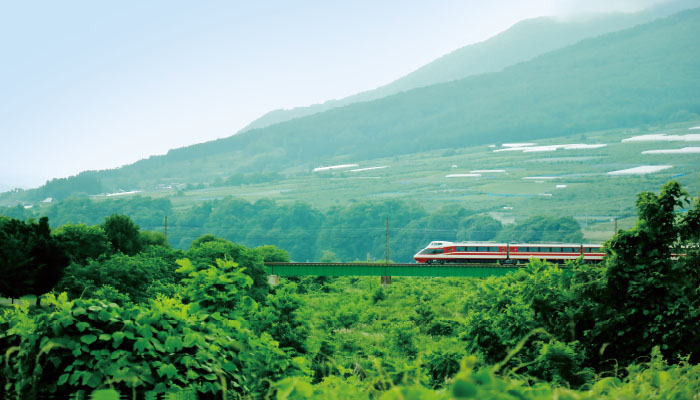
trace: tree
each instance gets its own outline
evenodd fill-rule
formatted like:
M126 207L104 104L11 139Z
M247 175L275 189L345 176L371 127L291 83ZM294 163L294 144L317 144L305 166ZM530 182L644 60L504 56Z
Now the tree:
M492 239L502 230L502 224L497 220L488 215L481 214L468 217L461 222L457 237L458 240L476 241L487 241Z
M583 242L583 235L579 225L572 217L559 217L540 215L536 215L514 225L505 227L497 236L497 240L512 242L519 242L524 243L540 241L544 242L547 241L579 243Z
M290 258L289 253L285 250L272 245L263 245L265 246L256 247L255 250L259 252L263 257L264 262L289 262Z
M54 236L69 256L72 262L83 264L92 259L96 259L101 255L111 253L110 241L102 228L98 226L89 226L85 224L67 224L60 227L54 231Z
M338 257L333 251L327 250L323 250L320 262L325 263L340 263L341 261Z
M114 214L105 218L104 222L100 225L105 232L115 252L120 252L129 255L133 255L139 252L142 248L142 244L139 232L139 226L134 223L128 215Z
M58 289L68 292L72 299L83 297L92 297L94 293L105 285L109 285L121 293L128 295L129 299L136 303L148 301L148 289L155 281L160 285L165 285L175 283L175 271L177 266L172 258L160 252L143 251L144 252L131 256L120 253L115 254L108 258L103 258L96 260L91 260L85 264L72 263L65 271L65 277L58 283Z
M221 238L211 237L211 235L205 235L205 237L197 239L186 253L186 257L191 260L192 264L199 269L208 268L213 265L216 265L217 260L232 261L236 263L238 268L244 268L244 273L252 278L251 297L259 303L264 304L269 290L268 282L262 254L257 251Z
M157 246L170 247L170 246L164 233L153 231L140 231L139 235L142 248L145 248L149 246Z
M41 217L38 223L31 222L27 223L14 219L6 219L0 220L0 294L8 297L15 298L28 294L33 294L37 296L37 305L41 295L51 290L61 277L65 268L69 264L69 259L59 244L51 235L47 217Z
M691 360L699 361L700 338L697 334L700 328L700 277L697 239L700 235L700 198L695 200L693 209L682 215L678 211L690 203L688 195L677 182L671 181L664 185L658 195L648 192L639 193L637 201L638 221L633 229L618 232L606 245L608 256L605 291L599 300L600 314L594 333L596 346L604 351L603 358L621 363L649 356L653 347L659 346L665 358L673 360L680 356L691 355Z

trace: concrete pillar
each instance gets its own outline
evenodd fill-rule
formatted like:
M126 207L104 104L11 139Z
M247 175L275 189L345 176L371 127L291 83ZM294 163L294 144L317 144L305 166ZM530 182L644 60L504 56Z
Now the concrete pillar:
M381 285L385 287L391 284L391 276L381 276Z
M268 275L268 284L274 286L279 284L279 275Z

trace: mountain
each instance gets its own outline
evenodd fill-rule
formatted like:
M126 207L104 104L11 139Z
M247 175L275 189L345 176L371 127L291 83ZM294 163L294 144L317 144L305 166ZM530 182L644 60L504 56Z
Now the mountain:
M163 156L156 156L119 169L84 173L67 181L66 186L80 178L87 194L98 185L105 191L120 189L153 188L162 183L189 183L214 182L240 173L257 174L310 170L315 166L348 163L433 149L452 148L556 137L585 132L700 119L700 18L700 8L621 31L586 40L509 67L500 72L488 73L403 92L377 100L357 103L209 142L172 150ZM45 197L56 197L45 190L48 186L35 192Z
M304 107L271 111L243 128L240 132L264 127L359 102L375 100L408 90L461 79L478 74L500 71L509 66L532 59L541 54L568 46L581 40L624 29L670 15L680 10L700 5L700 0L685 0L667 3L636 13L595 14L566 19L543 17L528 19L517 23L505 31L485 41L463 47L439 58L411 73L384 86L344 98Z
M170 151L166 156L171 160L185 160L223 152L233 152L240 155L239 163L258 169L277 170L294 163L323 162L337 156L358 160L431 149L549 137L598 129L610 129L696 118L700 111L700 25L700 8L625 30L587 40L510 67L501 72L485 74L404 92L374 101L358 103L263 128L241 133L228 138Z

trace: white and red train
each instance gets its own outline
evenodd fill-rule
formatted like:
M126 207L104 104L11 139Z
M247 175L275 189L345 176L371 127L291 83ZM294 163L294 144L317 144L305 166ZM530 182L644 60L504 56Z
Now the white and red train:
M413 256L418 263L434 264L455 263L490 263L513 264L526 263L533 258L555 263L563 263L567 260L575 260L582 256L584 261L588 263L600 263L605 255L601 244L573 244L551 243L507 243L485 242L461 242L433 241L425 248Z

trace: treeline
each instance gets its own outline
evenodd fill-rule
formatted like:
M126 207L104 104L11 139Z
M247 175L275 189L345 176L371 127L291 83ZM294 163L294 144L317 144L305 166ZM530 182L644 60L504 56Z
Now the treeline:
M48 216L54 225L70 223L100 224L105 217L116 213L128 215L138 224L148 230L165 232L164 217L168 216L167 241L177 248L188 248L195 239L205 233L211 233L231 241L253 247L271 244L286 249L295 261L318 261L325 252L332 252L337 260L348 261L384 260L385 256L386 224L388 218L389 231L390 258L397 262L412 262L412 256L432 240L459 240L523 242L550 241L581 243L583 238L579 225L570 217L534 216L505 227L499 221L484 213L464 208L458 204L449 204L430 212L411 202L396 200L351 203L322 211L300 202L289 204L264 199L253 202L232 198L204 202L185 209L173 209L169 199L154 199L138 196L128 199L104 200L69 199L42 209L40 214ZM0 213L14 218L23 219L39 216L32 209L16 208L0 209Z

